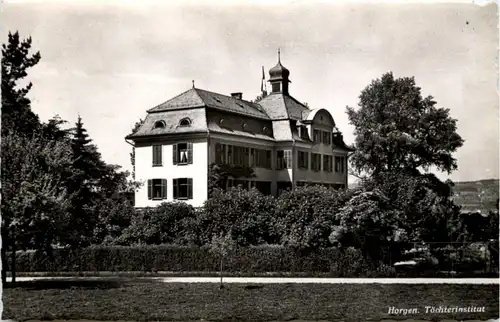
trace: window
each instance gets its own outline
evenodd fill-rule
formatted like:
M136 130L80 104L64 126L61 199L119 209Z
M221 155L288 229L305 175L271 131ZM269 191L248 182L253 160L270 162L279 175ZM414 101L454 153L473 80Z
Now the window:
M323 171L330 172L334 171L333 170L333 157L330 155L323 155Z
M312 153L311 156L311 169L316 172L321 171L321 154Z
M270 195L271 193L271 182L267 181L256 181L256 189L265 195Z
M162 166L162 145L153 145L152 148L153 155L152 160L153 160L152 165L155 166Z
M292 166L292 154L291 150L278 150L277 153L277 159L276 157L277 163L276 168L277 170L286 169L290 169Z
M319 130L313 130L313 142L316 143L321 143L321 131Z
M243 166L248 165L248 159L245 159L246 156L245 149L249 149L248 148L236 146L233 147L234 155L234 163L232 163L236 165Z
M298 168L303 169L308 169L309 167L308 163L309 159L309 153L308 152L298 151Z
M335 156L335 172L338 173L340 172L341 164L341 158L339 156Z
M331 143L331 136L330 132L324 131L323 132L323 143L327 145L330 145Z
M254 156L253 154L254 161L254 165L255 167L271 169L272 168L271 163L271 151L269 150L258 149L254 149Z
M255 165L254 150L253 148L249 148L249 165L250 167L254 167Z
M193 162L193 152L192 143L179 143L173 145L173 164L192 164Z
M222 146L221 155L221 160L222 162L220 163L224 164L227 163L227 159L226 154L227 147L224 143Z
M191 124L191 120L188 118L184 118L180 120L179 125L179 126L183 127L181 126L190 126Z
M227 163L229 164L233 164L233 147L232 145L228 145L227 148Z
M148 179L148 199L151 200L158 200L167 199L167 180L165 179Z
M193 197L192 189L193 187L192 178L179 178L173 180L174 189L174 193L173 198L176 199L192 199Z
M215 163L218 164L222 164L223 162L222 163L223 158L222 153L222 145L220 143L216 143L215 146Z
M164 121L162 120L158 120L160 121L156 121L154 124L154 129L159 128L164 128L166 125Z

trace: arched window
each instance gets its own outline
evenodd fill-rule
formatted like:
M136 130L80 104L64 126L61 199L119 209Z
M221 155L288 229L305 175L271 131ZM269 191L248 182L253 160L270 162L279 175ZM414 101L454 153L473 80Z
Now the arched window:
M243 123L242 128L244 129L242 130L246 130L248 126L247 123Z
M222 117L219 121L219 125L222 126L226 125L225 124L225 121Z
M191 124L191 120L188 118L184 118L180 120L179 125L180 126L190 126Z
M156 121L154 124L154 129L159 128L164 128L166 125L164 121L162 120L158 120L160 121Z
M263 134L267 135L269 131L267 127L263 127L262 132Z

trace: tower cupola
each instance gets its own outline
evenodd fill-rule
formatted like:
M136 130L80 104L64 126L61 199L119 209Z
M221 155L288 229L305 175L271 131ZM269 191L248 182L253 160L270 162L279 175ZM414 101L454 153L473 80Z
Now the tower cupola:
M278 61L277 65L270 69L269 72L270 77L269 81L271 84L272 89L271 93L282 93L288 95L288 85L290 82L289 77L290 73L288 69L281 64L280 57L280 51L278 48Z

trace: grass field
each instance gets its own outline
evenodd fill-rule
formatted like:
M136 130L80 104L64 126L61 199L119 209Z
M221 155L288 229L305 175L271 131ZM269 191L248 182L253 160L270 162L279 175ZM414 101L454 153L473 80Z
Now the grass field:
M344 284L226 284L222 290L217 284L205 283L164 283L151 280L129 279L108 279L103 281L42 281L22 282L15 285L5 285L3 297L4 311L2 319L29 320L70 319L147 321L160 320L195 320L224 321L233 320L260 321L281 320L378 321L385 319L424 319L428 320L451 319L464 320L497 318L499 314L498 307L499 290L497 285L456 285L446 284L434 285L372 284L368 285ZM465 307L470 306L485 307L485 313L433 314L425 314L425 306L441 306L452 307ZM395 316L388 315L389 306L404 309L418 308L419 313Z

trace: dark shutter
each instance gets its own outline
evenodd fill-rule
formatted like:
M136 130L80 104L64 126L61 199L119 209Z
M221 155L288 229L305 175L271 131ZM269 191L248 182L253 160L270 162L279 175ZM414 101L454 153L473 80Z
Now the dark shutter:
M167 199L167 179L162 179L162 199Z
M173 199L177 199L178 197L178 179L173 179Z
M177 152L177 144L174 144L173 147L173 163L174 165L178 163Z
M152 198L152 193L153 195L152 191L153 189L152 184L152 180L150 179L148 179L148 199L151 200Z
M193 197L193 182L192 178L188 178L187 181L187 187L188 199L192 199Z
M192 143L187 143L188 155L188 163L191 164L193 163L193 150Z
M157 156L156 163L157 161L156 165L162 165L162 147L161 145L157 145L156 148L157 151L156 152Z

